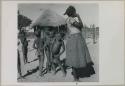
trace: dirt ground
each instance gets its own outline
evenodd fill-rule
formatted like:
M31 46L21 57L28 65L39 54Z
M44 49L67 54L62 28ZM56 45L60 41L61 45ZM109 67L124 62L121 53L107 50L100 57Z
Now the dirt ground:
M19 46L21 61L21 66L22 74L26 77L22 78L18 78L19 76L17 77L18 79L18 82L72 82L73 80L73 76L71 74L71 69L67 69L67 73L66 77L64 77L62 76L62 72L60 71L57 72L56 75L51 74L53 73L48 73L43 76L44 77L39 76L39 70L35 69L37 68L39 64L38 65L38 60L34 61L33 60L37 59L36 52L36 50L33 50L32 46L33 42L34 39L27 39L31 41L29 41L28 52L28 62L29 62L31 63L24 64L22 55L21 46L21 45ZM86 41L91 57L94 63L94 67L96 74L92 75L91 77L85 78L80 78L80 81L85 82L98 82L99 80L99 68L98 70L99 66L99 46L98 39L96 43L97 44L93 44L93 40L91 38L87 38ZM65 51L62 56L61 54L61 59L64 59L65 57ZM28 70L31 70L34 69L32 73L27 73ZM45 58L44 64L46 63L46 59Z

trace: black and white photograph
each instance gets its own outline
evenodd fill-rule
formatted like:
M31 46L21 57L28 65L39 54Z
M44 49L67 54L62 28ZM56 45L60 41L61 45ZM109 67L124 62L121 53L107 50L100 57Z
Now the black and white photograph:
M70 3L72 4L60 3L20 3L19 5L18 3L17 17L18 21L17 26L18 31L17 52L17 71L18 73L17 78L18 82L72 82L76 81L81 82L98 82L99 80L99 23L98 25L99 21L98 22L99 16L99 9L98 4L94 3L81 3L83 4L77 3Z
M1 14L0 13L1 23L1 29L0 31L1 39L0 45L1 49L0 54L1 52L0 64L1 62L1 71L0 75L1 77L1 81L0 86L50 86L48 85L59 86L96 86L123 85L125 84L124 79L125 79L124 75L125 70L124 69L125 62L124 45L124 33L125 29L124 24L124 15L125 17L124 9L124 5L125 7L124 1L116 1L118 0L112 1L101 1L97 0L87 1L74 1L76 0L71 1L67 0L67 1L62 0L60 1L47 1L41 0L33 1L22 0L18 1L15 0L11 1L3 1L0 3L1 9L0 8Z

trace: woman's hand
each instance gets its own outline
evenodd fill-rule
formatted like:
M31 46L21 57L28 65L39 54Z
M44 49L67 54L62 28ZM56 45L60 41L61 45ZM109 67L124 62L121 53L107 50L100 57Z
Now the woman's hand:
M79 17L79 14L77 13L76 12L75 17Z
M76 15L79 21L80 27L81 29L83 27L82 18L81 20L80 15L76 13Z
M78 14L76 14L76 17L80 18L80 15Z

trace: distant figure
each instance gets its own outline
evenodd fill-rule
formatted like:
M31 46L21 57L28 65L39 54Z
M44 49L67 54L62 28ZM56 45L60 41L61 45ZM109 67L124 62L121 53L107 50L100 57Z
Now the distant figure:
M25 38L26 38L26 34L24 30L22 28L19 33L19 37L21 41L22 44Z
M28 42L26 38L26 36L22 42L22 49L24 60L24 64L28 63L27 52L28 54Z
M18 54L17 58L18 56L17 63L17 67L19 75L19 77L22 77L21 68L21 64L20 55L19 51L20 53L19 49L17 49L17 56ZM20 43L19 38L18 41L18 46L19 48Z
M23 55L24 59L23 57L24 61L24 65L25 64L28 62L27 57L27 55L28 51L27 53L28 49L28 42L26 38L26 34L24 30L22 28L19 33L19 38L22 44L22 49Z
M34 49L37 49L37 56L39 60L39 75L42 76L44 75L42 73L43 71L44 58L44 51L43 47L44 45L44 41L41 37L39 33L39 36L37 33L36 38L34 41L33 46Z
M22 74L21 63L21 57L20 59L21 55L20 57L20 51L19 46L21 46L21 42L19 38L18 40L18 44L17 55L17 67L19 76L18 80L20 78L24 78Z
M55 64L58 64L61 69L63 73L63 76L67 75L66 74L62 64L60 60L60 55L62 55L64 53L65 49L64 41L63 41L61 33L57 33L54 40L52 44L51 50L52 54L52 67L54 71L54 75L56 73L56 69ZM62 47L62 52L61 50Z
M69 16L68 17L66 20L67 26L69 30L69 35L67 36L66 51L66 65L67 65L71 67L72 67L72 74L74 78L75 81L79 81L79 78L84 77L90 77L90 75L95 74L95 73L94 69L92 65L93 65L93 63L91 59L89 51L87 47L87 45L83 37L82 38L81 29L83 28L83 24L81 19L79 15L76 13L76 9L72 6L69 6L66 10L65 15Z

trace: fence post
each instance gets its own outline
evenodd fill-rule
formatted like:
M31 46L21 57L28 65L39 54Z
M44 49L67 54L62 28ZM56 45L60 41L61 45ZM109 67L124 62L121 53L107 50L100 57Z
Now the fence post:
M87 28L85 24L84 26L84 38L86 39L87 38L86 35L86 28Z
M96 29L94 25L92 26L93 30L93 44L97 43L96 42Z

